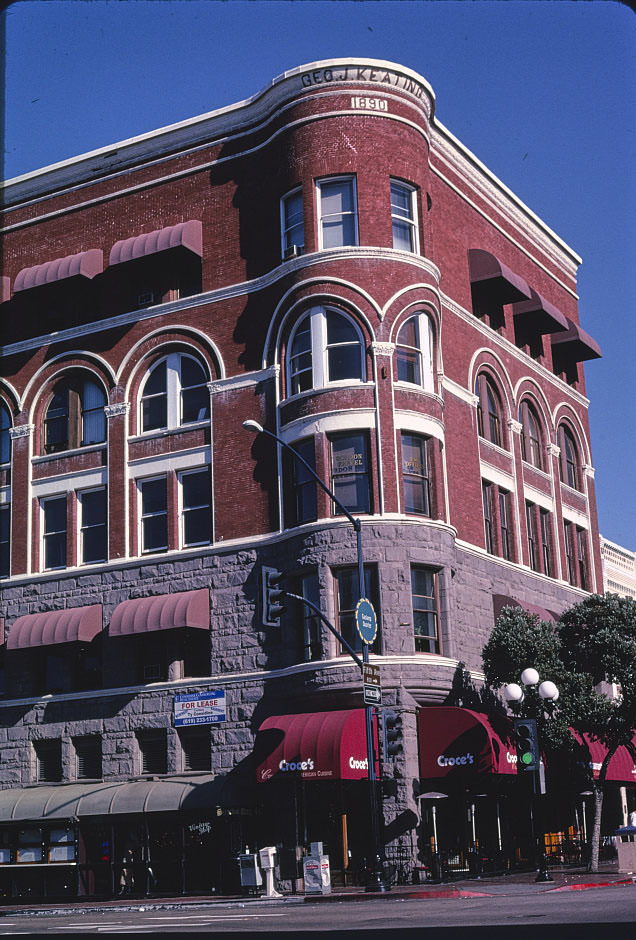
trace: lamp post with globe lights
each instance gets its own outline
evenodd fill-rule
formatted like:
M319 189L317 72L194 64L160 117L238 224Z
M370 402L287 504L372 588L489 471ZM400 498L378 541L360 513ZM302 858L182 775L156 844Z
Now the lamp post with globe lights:
M539 672L533 667L527 667L520 675L521 684L509 683L503 687L503 696L515 715L519 714L527 692L531 693L534 702L529 702L526 711L535 712L535 717L515 718L515 736L517 747L517 773L532 773L532 791L530 803L531 838L535 848L537 867L537 882L549 882L553 880L548 871L544 826L541 826L540 843L535 834L535 807L539 809L538 798L545 790L545 785L541 778L541 760L536 715L548 705L553 706L559 696L559 691L555 683L550 680L540 681Z

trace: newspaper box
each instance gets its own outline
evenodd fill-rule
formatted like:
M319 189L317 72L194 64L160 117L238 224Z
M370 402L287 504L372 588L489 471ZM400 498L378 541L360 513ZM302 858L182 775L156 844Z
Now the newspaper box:
M260 887L262 884L262 877L260 869L257 863L257 857L256 853L243 853L238 856L240 871L241 887Z
M630 825L616 829L614 841L617 849L618 859L618 871L622 873L636 873L636 826Z
M317 895L315 894L327 895L331 893L331 884L330 875L329 856L325 855L318 856L308 856L303 859L303 870L305 890L305 895Z

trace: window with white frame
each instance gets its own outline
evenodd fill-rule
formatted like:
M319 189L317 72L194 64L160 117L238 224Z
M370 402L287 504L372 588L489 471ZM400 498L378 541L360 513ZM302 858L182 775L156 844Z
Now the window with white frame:
M42 519L43 564L44 569L64 568L67 563L67 496L65 495L47 498L41 501Z
M140 540L142 553L152 553L166 551L168 547L168 517L167 494L167 480L165 475L138 481L138 486L140 502Z
M353 320L339 311L323 307L315 307L302 317L294 329L290 338L287 376L290 395L338 382L362 381L364 372L364 346L361 332Z
M104 442L106 438L106 419L105 414L106 392L95 380L79 377L61 380L55 385L44 415L44 452L48 454Z
M427 567L417 566L411 566L411 589L415 648L416 652L440 653L438 578L436 571Z
M208 377L202 365L194 357L181 353L172 353L152 365L142 386L140 402L140 427L143 432L176 427L201 421L209 418L209 392L207 387Z
M425 313L419 313L408 318L400 328L397 335L396 352L397 378L399 382L404 382L422 387L427 391L434 391L434 352L433 327L430 319Z
M560 479L569 486L575 489L580 489L580 463L578 450L573 435L568 428L561 424L558 430L558 442L560 449Z
M107 559L107 513L106 490L104 486L99 488L83 491L78 494L80 507L80 556L82 564L96 563Z
M304 252L304 229L302 188L298 188L285 195L281 200L281 243L282 257L286 259Z
M416 206L414 188L400 181L393 179L390 184L390 194L393 241L393 248L417 253L418 247Z
M358 226L355 176L342 176L317 181L317 188L319 228L319 248L324 249L343 246L353 246L358 244Z
M181 544L185 547L207 544L211 541L212 520L211 509L211 479L209 467L200 469L184 471L179 475L181 502Z
M477 405L478 432L479 436L499 446L504 446L502 434L502 406L500 398L493 383L487 375L482 372L477 376L475 386L475 394L478 400Z
M430 442L428 438L408 432L401 432L402 474L404 502L404 511L408 513L415 513L431 517L431 486L429 452Z

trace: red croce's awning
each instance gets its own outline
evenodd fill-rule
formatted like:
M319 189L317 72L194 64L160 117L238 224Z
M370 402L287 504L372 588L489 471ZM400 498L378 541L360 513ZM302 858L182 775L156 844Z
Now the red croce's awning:
M517 302L513 305L513 314L516 322L522 323L525 329L529 329L538 334L552 334L568 330L568 321L564 314L537 292L530 287L531 299Z
M531 299L531 290L525 280L515 273L492 254L482 249L468 249L469 272L473 297L490 301L501 305Z
M620 783L636 783L636 763L625 746L620 746L610 761L606 777L606 781ZM577 756L578 760L590 764L592 768L594 779L598 779L602 763L607 753L607 748L602 742L593 740L588 734L581 735L573 733L574 738L579 742L580 746ZM636 747L636 732L632 740Z
M343 779L349 780L366 779L368 774L365 714L363 709L341 711L319 712L268 717L261 725L255 743L255 754L262 759L256 770L257 782L262 783L272 779L293 776L314 780ZM377 731L374 727L374 737L377 751Z
M183 247L200 256L202 255L202 223L198 220L190 220L172 226L117 241L111 249L109 261L110 266L175 248Z
M504 718L498 733L485 715L455 706L423 707L418 714L418 731L420 758L420 774L422 778L445 778L468 779L476 775L507 774L516 774L516 752L509 722ZM510 744L505 740L509 732Z
M103 272L103 254L101 249L89 249L89 250L65 257L56 259L31 267L22 269L16 277L14 285L14 293L25 290L53 283L67 278L81 276L90 279Z
M102 629L102 604L21 616L16 620L9 632L6 645L8 650L15 650L75 642L91 642Z
M206 588L200 590L153 596L125 601L116 607L112 617L109 632L109 636L124 636L185 627L209 630L210 625L209 592Z
M552 335L551 341L553 356L559 358L563 357L567 360L579 362L603 357L599 344L579 326L567 318L568 330Z

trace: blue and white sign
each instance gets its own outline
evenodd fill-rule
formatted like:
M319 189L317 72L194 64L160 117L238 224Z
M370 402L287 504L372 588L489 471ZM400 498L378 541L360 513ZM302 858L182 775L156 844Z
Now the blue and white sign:
M209 724L226 721L226 694L224 690L215 690L188 695L177 695L174 699L174 727L183 726Z
M355 611L355 619L357 630L363 642L368 645L372 644L376 638L377 630L377 620L374 608L371 602L366 598L361 598L358 602Z

